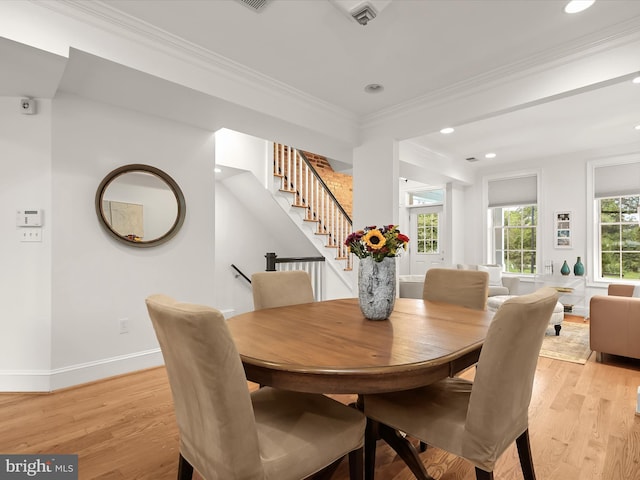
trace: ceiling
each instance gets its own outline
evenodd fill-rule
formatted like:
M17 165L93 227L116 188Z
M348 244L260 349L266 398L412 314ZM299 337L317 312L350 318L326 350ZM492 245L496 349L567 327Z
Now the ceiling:
M188 0L106 0L109 6L323 101L348 110L362 119L386 110L409 106L416 100L470 80L487 78L527 62L594 45L623 31L640 31L640 0L599 0L588 10L571 16L563 12L565 0L369 0L374 8L383 8L365 27L359 24L346 13L363 0L269 0L257 11L238 0L212 1ZM493 161L520 161L640 141L640 132L632 128L640 122L640 85L632 85L629 78L622 78L617 84L592 87L509 113L458 126L448 137L432 131L410 141L447 157L461 159L474 157L483 162L485 153L494 152L498 156ZM373 83L383 85L384 89L377 93L365 93L365 86ZM640 72L640 53L635 67Z
M563 13L564 0L368 0L379 13L366 27L359 24L340 8L362 4L364 0L268 0L258 11L237 0L106 0L92 3L130 20L129 24L207 53L200 58L214 58L217 66L225 63L256 78L262 78L265 85L281 84L291 91L348 113L364 124L374 118L409 108L427 98L438 98L455 90L478 86L555 60L557 64L579 51L597 48L605 42L628 36L640 39L640 0L599 0L588 10L571 16ZM480 160L470 165L544 158L616 145L640 144L640 131L632 128L640 123L640 84L633 85L631 79L640 69L640 53L620 76L600 83L567 90L561 95L536 95L539 100L502 112L491 112L454 126L457 130L448 136L429 131L406 140L443 157L462 160L473 156ZM51 59L49 67L59 78L64 66L63 58ZM365 86L374 83L385 87L377 93L365 93ZM69 0L65 3L76 8L91 8L90 4ZM484 153L496 152L497 158L485 161ZM20 54L12 54L10 64L20 62ZM42 96L48 96L51 85L46 84ZM4 61L10 56L0 51ZM36 83L38 74L30 78Z

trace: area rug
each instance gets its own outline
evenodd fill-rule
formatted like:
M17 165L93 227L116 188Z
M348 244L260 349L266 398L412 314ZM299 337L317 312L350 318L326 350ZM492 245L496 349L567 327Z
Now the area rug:
M574 363L585 364L592 352L589 343L589 325L586 323L578 323L563 321L560 335L556 337L553 325L547 329L540 353L541 356Z

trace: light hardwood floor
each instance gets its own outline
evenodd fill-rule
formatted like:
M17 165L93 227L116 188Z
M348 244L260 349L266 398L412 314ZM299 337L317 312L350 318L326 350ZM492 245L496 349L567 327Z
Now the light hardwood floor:
M79 457L79 479L174 480L177 474L178 436L165 369L157 368L47 394L0 394L0 453L77 453ZM605 355L604 364L596 363L593 354L585 366L540 357L530 411L530 436L538 480L640 480L640 417L635 415L637 389L640 384L640 362ZM436 480L471 480L475 478L473 468L466 462L436 449L430 449L420 457ZM376 480L409 480L414 477L389 448L381 444L378 449ZM495 472L498 480L522 480L515 446L511 446L498 462ZM346 461L334 476L334 480L348 480ZM345 403L353 399L348 396L340 396Z

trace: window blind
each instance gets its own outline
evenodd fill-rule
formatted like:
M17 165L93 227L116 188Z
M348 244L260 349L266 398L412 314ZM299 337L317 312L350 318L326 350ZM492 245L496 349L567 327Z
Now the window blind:
M492 180L488 182L488 204L489 208L519 205L537 204L537 175L526 176Z
M640 162L612 165L597 167L594 170L594 196L597 198L602 198L626 195L636 195L640 193Z

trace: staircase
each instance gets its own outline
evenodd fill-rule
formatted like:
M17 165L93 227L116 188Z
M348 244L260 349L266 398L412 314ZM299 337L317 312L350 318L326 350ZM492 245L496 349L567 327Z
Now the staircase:
M279 192L289 197L290 206L300 211L303 223L311 226L314 235L323 239L324 247L334 252L323 256L340 262L344 271L351 271L353 267L353 255L344 243L347 237L352 231L352 221L302 152L292 147L274 143L274 152L273 173L280 185L275 185Z

